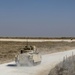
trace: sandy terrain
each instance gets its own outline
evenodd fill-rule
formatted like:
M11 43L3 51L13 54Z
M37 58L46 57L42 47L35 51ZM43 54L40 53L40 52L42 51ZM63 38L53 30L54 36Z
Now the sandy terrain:
M48 74L53 67L61 61L64 59L62 58L66 55L69 56L73 53L71 52L75 52L75 50L73 50L71 49L75 49L75 42L70 40L68 41L61 40L59 41L60 40L53 41L55 40L51 41L45 40L46 41L42 40L38 41L38 40L35 41L34 39L33 42L31 41L28 42L29 45L35 45L40 53L42 54L42 63L40 65L32 67L20 67L10 66L6 66L9 64L13 64L15 63L10 61L14 61L16 59L14 59L16 54L18 54L23 47L24 49L24 47L27 43L26 39L25 42L23 38L22 40L14 39L16 40L12 39L14 40L10 39L12 40L2 39L4 40L0 39L0 64L1 64L3 65L0 65L0 74L3 75L48 75ZM62 52L62 51L69 51L65 52ZM10 62L12 63L7 63L8 62ZM67 50L71 50L72 51L70 51ZM60 53L55 53L58 52ZM7 64L3 64L4 63L5 63ZM52 53L54 54L51 54Z
M46 42L44 41L49 42L49 41L52 42L63 42L61 41L70 42L74 42L75 40L75 39L70 40L72 39L0 39L0 41L10 41L23 42L27 42L25 41L34 42Z
M25 39L0 39L0 64L12 61L16 60L14 59L16 54L18 54L22 48L25 48L23 47L27 44ZM48 54L58 52L64 51L72 49L75 49L75 42L69 41L70 42L60 40L60 41L55 40L57 41L52 41L48 40L50 41L46 40L40 40L40 43L38 39L38 41L36 40L37 41L33 40L32 41L34 42L29 41L31 42L28 42L29 45L35 45L40 53L43 54Z
M68 57L72 55L72 51L74 55L75 54L75 50L69 50L71 51L67 51L50 54L44 55L42 57L42 61L40 65L31 67L22 67L18 66L20 67L12 66L8 66L6 65L13 64L15 63L13 62L0 65L0 75L48 75L50 70L54 67L55 67L55 65L59 63L61 61L63 61L63 56L64 58L67 54L67 58Z
M72 49L75 49L75 42L55 42L47 41L49 42L42 41L44 42L28 42L29 45L35 45L40 53L43 54L48 54L58 52L64 51ZM19 42L7 41L0 41L0 63L4 63L12 61L14 61L15 55L19 53L22 48L24 48L24 47L27 43L25 42L21 42L17 41Z

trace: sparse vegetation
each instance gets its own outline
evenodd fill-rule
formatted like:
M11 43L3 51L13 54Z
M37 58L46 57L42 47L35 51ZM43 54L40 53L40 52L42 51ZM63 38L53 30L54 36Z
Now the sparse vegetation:
M31 45L35 45L41 54L45 54L50 53L63 51L71 49L75 49L75 42L30 42L27 44ZM19 52L20 49L24 47L27 43L25 42L10 42L4 41L0 41L0 63L2 63L14 60L15 55Z
M0 39L75 39L75 37L0 37Z
M72 55L72 56L63 60L63 62L61 62L52 69L48 75L75 75L75 56Z

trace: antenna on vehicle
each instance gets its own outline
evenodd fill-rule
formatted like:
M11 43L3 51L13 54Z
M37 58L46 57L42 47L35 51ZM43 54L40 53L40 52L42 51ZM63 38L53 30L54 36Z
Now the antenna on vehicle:
M27 36L27 41L26 45L28 46L28 38Z

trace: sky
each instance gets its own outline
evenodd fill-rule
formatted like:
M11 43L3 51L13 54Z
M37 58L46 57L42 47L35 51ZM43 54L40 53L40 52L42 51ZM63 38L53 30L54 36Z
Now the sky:
M24 37L22 36L27 37L75 37L75 0L0 0L0 34L1 38L3 36L7 37L5 36L18 37Z

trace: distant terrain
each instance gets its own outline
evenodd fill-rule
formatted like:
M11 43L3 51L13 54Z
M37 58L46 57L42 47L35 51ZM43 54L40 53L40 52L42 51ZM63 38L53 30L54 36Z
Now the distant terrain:
M75 39L75 37L0 37L0 39Z

